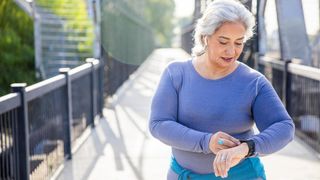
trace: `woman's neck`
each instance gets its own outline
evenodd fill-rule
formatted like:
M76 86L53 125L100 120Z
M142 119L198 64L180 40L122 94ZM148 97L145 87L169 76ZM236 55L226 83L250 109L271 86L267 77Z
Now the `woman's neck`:
M200 74L206 78L211 79L218 79L224 77L229 74L233 72L237 67L239 63L236 61L231 65L226 67L220 66L218 66L220 65L209 60L207 56L204 53L204 55L196 57L194 64L197 70Z

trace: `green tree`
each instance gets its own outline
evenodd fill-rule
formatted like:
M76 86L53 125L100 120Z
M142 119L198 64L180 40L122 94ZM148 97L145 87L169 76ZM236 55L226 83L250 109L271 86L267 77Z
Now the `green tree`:
M8 93L10 89L10 84L16 82L25 82L29 84L36 82L34 67L34 48L33 23L31 18L24 12L11 0L1 0L0 3L0 70L0 95Z
M173 37L173 19L174 15L175 3L171 0L146 0L145 16L147 20L151 26L154 30L154 34L155 32L157 46L171 46L171 41Z

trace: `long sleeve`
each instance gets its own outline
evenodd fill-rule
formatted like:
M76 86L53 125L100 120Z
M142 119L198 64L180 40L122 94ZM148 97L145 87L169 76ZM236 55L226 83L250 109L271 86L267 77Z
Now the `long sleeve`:
M273 153L279 150L289 143L293 139L295 126L291 118L288 114L286 110L272 86L264 76L260 76L262 77L258 78L256 89L257 89L256 93L257 95L253 104L252 109L253 117L258 128L260 133L256 135L252 139L254 140L256 147L256 151L258 154L265 155Z
M178 99L178 92L177 87L174 86L179 79L183 78L175 76L170 73L169 67L167 67L163 73L157 89L152 101L150 118L149 125L149 129L152 135L164 143L177 149L188 151L208 154L211 153L209 146L209 142L212 135L211 133L206 133L194 130L183 125L178 122L178 108L179 104ZM172 71L173 73L178 71Z

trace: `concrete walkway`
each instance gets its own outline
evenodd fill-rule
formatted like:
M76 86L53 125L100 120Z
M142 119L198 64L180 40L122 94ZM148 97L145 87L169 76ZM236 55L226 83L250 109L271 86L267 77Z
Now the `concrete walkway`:
M184 51L177 49L160 49L155 51L128 81L119 89L114 97L108 100L108 104L104 111L104 118L100 120L96 127L87 138L84 143L74 155L72 161L66 161L65 166L57 179L62 180L136 180L162 180L166 179L166 172L169 166L170 152L170 148L151 137L148 131L148 122L149 110L152 96L154 92L162 70L168 62L174 59L184 59L189 57ZM320 162L316 155L298 139L291 143L278 153L262 158L264 163L268 179L275 180L320 180Z

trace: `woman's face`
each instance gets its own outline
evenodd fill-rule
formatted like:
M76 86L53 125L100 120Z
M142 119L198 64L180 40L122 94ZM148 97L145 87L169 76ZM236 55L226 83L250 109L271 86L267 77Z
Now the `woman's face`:
M242 23L234 22L225 22L210 36L208 36L208 44L207 55L210 62L211 63L219 67L224 68L233 65L240 55L243 49L244 43L244 38L246 30L243 24Z

